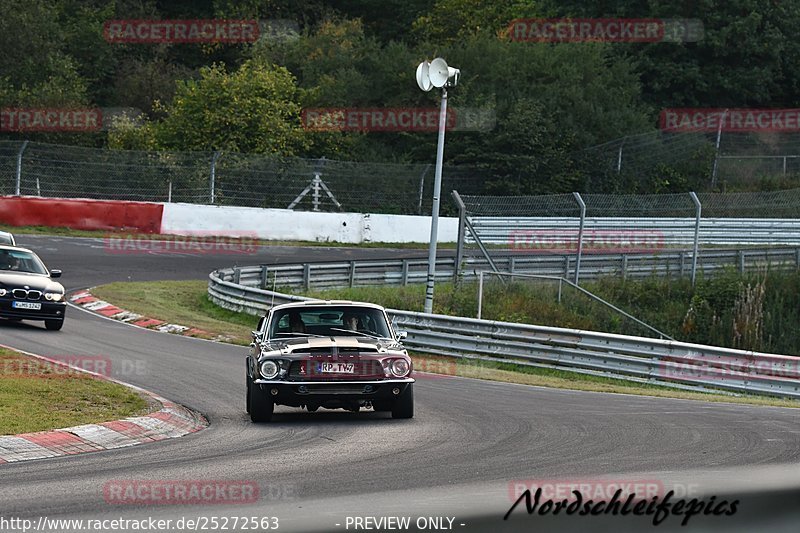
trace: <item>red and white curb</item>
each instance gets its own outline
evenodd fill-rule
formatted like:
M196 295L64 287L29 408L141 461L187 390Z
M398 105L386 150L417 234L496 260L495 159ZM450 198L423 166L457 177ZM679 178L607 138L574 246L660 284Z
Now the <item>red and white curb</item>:
M176 324L172 324L153 318L148 317L125 310L97 298L91 294L89 290L83 290L69 296L70 303L97 314L116 320L147 329L151 329L163 332L219 341L229 340L228 336L220 335L215 336L210 333L200 329Z
M85 370L75 367L69 367L79 371L89 373L98 378L118 383L147 396L153 401L161 405L161 410L147 415L94 424L89 424L61 429L8 436L0 436L0 464L70 455L125 447L179 437L196 432L208 426L208 422L202 415L141 388ZM47 361L55 365L69 366L63 362L23 351L15 350L26 355Z

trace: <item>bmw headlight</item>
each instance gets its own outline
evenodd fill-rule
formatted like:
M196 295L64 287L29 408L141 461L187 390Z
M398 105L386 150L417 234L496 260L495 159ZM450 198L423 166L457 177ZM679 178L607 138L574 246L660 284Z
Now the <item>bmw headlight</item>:
M405 377L410 371L410 366L408 362L404 359L396 359L392 361L390 368L393 374L398 377Z
M45 300L57 302L61 301L64 297L64 293L60 292L55 292L49 291L44 293Z
M260 368L260 373L264 379L271 379L277 376L279 372L280 366L274 361L270 360L266 360L261 363Z

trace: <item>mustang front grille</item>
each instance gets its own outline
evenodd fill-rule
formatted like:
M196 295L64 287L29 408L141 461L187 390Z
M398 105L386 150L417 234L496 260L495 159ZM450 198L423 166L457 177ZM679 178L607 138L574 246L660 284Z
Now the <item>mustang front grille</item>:
M346 359L341 359L336 361L321 361L317 360L303 361L295 361L291 363L287 379L300 381L307 380L318 380L323 381L327 380L356 379L380 379L386 377L381 362L375 360L349 361ZM344 373L332 372L323 372L320 368L320 364L329 362L353 364L353 372Z

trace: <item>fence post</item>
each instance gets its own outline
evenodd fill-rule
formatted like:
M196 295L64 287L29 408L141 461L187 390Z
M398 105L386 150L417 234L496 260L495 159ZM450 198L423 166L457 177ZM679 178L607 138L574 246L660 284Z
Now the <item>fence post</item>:
M172 180L170 180L168 186L168 197L167 202L170 203L172 202Z
M219 151L215 151L212 157L210 173L210 204L215 204L215 181L216 167L216 163L218 159L221 154Z
M580 266L582 251L585 219L586 209L586 205L578 192L574 192L573 195L580 208L580 221L578 237L578 246L576 258L575 275L575 284L579 285Z
M696 215L694 235L693 256L692 260L691 279L692 286L694 286L696 281L696 274L698 254L699 244L699 231L702 212L702 206L695 192L689 192L690 196L696 207Z
M423 215L422 209L423 199L424 185L424 181L427 174L432 164L427 164L420 177L419 191L418 208L418 215Z
M478 295L477 312L477 319L481 319L482 309L483 285L484 271L479 271Z
M21 186L21 175L22 161L23 153L30 141L23 141L23 142L17 155L16 181L15 194L16 196L20 196Z
M465 234L466 232L466 215L467 217L466 207L457 191L453 190L451 195L458 207L459 215L457 244L454 273L454 283L457 282L460 274L461 264L463 259Z
M718 168L719 152L721 140L722 127L729 109L725 109L720 120L718 128L715 146L715 156L712 173L711 188L716 186Z

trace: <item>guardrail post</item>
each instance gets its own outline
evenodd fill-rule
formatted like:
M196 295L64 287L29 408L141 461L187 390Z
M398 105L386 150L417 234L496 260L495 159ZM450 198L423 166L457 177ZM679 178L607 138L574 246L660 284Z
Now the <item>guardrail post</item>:
M409 266L409 262L406 258L402 260L402 265L401 282L404 287L408 284Z
M797 248L795 254L796 269L800 270L800 248Z
M516 258L512 256L513 257L509 257L508 262L509 260L509 271L510 273L514 273L515 272L515 268Z
M239 267L234 267L234 278L233 282L238 285L239 283L240 285L241 273L241 268Z
M690 196L694 203L696 208L696 215L694 236L693 257L692 262L691 281L693 287L696 281L696 274L699 244L699 232L702 210L702 206L695 192L689 192ZM716 167L716 160L715 162L715 169Z
M22 162L23 154L30 141L23 141L23 142L17 155L16 181L15 194L16 196L20 196L21 186L21 176Z
M303 265L303 285L306 291L310 289L311 266L308 262Z
M680 278L684 277L685 273L685 252L681 251L680 253L679 251L679 259L680 263L679 270L679 274Z
M739 250L737 254L738 258L738 262L740 274L744 274L745 270L745 251L743 250Z
M586 210L586 205L582 198L578 192L574 192L573 195L580 208L580 221L578 237L578 247L576 256L575 275L575 279L574 284L579 285L580 266L582 251L584 230Z
M623 280L626 280L627 278L628 254L623 254L622 257L622 274Z
M268 265L261 265L261 270L259 280L259 284L262 289L269 289L268 284Z
M351 289L354 285L356 266L356 262L354 261L350 261L349 276L349 286Z
M569 256L565 255L564 258L564 273L563 277L568 279L569 275L569 267L570 261Z

